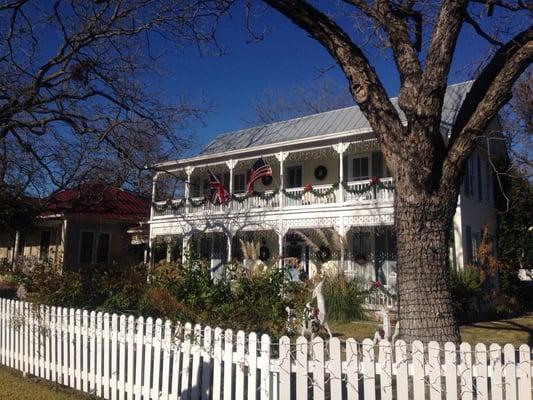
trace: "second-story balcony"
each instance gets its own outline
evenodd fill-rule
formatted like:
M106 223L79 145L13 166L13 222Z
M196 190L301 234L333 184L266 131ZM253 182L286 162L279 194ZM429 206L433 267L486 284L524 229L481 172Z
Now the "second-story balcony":
M336 207L366 205L389 205L393 203L394 193L392 183L392 178L381 178L373 181L369 179L330 184L271 190L260 192L231 194L231 200L224 204L213 204L207 196L194 197L154 202L153 218L160 218L191 215L189 216L216 214L238 214L248 212L265 212L279 210L289 210L328 207Z

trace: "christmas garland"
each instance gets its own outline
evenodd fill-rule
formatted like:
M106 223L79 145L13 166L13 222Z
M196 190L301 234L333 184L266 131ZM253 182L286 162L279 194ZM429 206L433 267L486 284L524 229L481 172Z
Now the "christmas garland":
M394 190L394 186L390 182L384 183L379 180L379 178L372 178L370 181L370 185L363 187L359 189L350 187L348 182L344 181L342 183L344 189L347 193L358 195L367 193L373 190L390 190L390 191Z
M166 203L160 204L155 203L153 204L155 212L163 212L169 209L176 211L183 207L185 204L185 199L181 199L175 203L171 200L169 199L164 202Z
M269 201L271 200L279 194L279 189L278 191L277 189L272 192L268 193L264 192L259 192L253 191L251 192L238 195L234 194L231 195L231 199L237 202L242 204L243 203L248 199L250 198L257 197L268 202Z
M204 206L208 201L208 199L204 197L204 198L195 199L191 198L188 199L189 204L194 208L196 208Z
M339 182L335 182L331 187L324 191L321 191L313 188L312 185L308 184L304 186L303 191L294 193L283 189L282 193L287 197L294 200L300 200L307 193L312 193L316 197L322 198L328 196L332 194L337 190L339 186Z
M285 196L293 200L301 200L305 194L310 193L315 197L320 198L332 195L338 188L340 183L335 181L328 189L323 191L315 189L311 184L306 184L302 191L294 192L283 189L281 191ZM384 190L394 190L394 186L390 182L382 183L378 177L373 177L370 181L370 185L363 187L359 189L351 187L349 183L345 181L341 183L345 191L350 194L359 195L367 193L371 191ZM194 208L202 207L210 200L205 197L197 199L189 198L185 201L185 199L180 199L177 203L169 199L163 204L153 203L155 211L159 212L163 212L169 209L176 211L185 206L186 201ZM257 197L265 201L270 201L278 195L280 191L277 189L269 193L252 191L254 192L239 194L231 194L231 200L235 201L241 204L250 198Z

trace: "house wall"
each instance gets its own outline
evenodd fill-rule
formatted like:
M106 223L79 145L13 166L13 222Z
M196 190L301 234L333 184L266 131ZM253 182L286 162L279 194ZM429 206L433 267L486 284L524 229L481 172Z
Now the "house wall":
M76 268L80 267L79 262L81 231L101 232L110 233L110 244L109 263L124 263L133 262L133 255L129 252L130 248L129 237L126 230L135 224L120 222L115 222L93 218L89 219L84 217L69 216L67 222L67 231L65 247L65 261L64 266L67 268Z
M6 232L0 232L0 262L5 261L11 260L13 247L14 243L14 235L10 233Z
M454 236L457 267L462 268L471 261L469 258L469 247L471 246L474 255L482 237L484 226L488 226L489 237L496 239L497 223L497 217L494 206L494 177L490 163L484 150L478 148L469 159L466 174L469 174L468 178L465 176L462 183L456 214L454 218Z
M46 222L32 227L20 234L21 250L20 256L39 259L41 255L41 233L44 231L50 231L50 243L48 247L48 258L55 263L61 262L63 253L63 249L61 243L61 228L55 223ZM14 243L14 235L7 233L2 233L0 236L0 260L11 260Z

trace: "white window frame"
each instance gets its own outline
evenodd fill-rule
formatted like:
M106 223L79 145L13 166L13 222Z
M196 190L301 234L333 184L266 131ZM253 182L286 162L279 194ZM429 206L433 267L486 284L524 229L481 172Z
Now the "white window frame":
M234 193L244 193L246 190L247 176L246 172L241 172L243 173L234 173L233 178L234 179L233 184L233 189ZM242 176L243 178L243 184L242 189L236 187L236 180L238 176Z
M370 152L363 152L365 153L350 154L348 157L348 163L349 181L353 182L362 180L369 179L373 176L372 165L372 153ZM357 158L367 158L368 162L368 177L364 178L359 177L357 178L354 177L353 163L354 162L352 161Z
M297 188L302 187L305 185L304 180L304 167L302 163L293 163L285 166L285 173L284 178L285 182L285 187L288 189L293 189ZM296 167L300 167L301 173L301 185L299 186L289 187L289 169L294 168Z

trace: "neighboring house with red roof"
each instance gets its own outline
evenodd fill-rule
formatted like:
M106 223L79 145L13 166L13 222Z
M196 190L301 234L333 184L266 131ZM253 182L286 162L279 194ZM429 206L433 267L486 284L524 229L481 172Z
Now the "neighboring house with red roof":
M22 256L35 258L41 261L49 260L66 268L76 269L88 264L101 263L117 263L138 262L144 259L145 242L142 235L144 223L149 219L150 199L128 191L97 182L80 185L76 188L61 190L40 201L42 210L39 214L35 226L12 235L0 232L0 259L11 261L17 257Z

